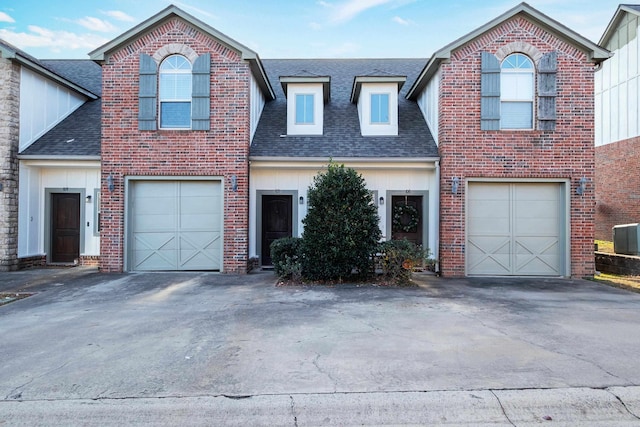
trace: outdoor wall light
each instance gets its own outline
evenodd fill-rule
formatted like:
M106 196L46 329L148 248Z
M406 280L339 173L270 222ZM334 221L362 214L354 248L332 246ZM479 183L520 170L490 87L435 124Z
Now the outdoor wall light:
M86 203L91 203L92 197L91 195L87 195L85 199Z
M379 205L384 205L384 197L381 196L379 199Z
M4 190L3 189L3 183L0 183L0 191Z
M304 198L305 197L301 196L299 198L299 204L302 205L304 204Z
M452 186L451 190L453 194L457 194L459 186L460 180L460 178L458 177L453 177L452 180Z
M587 178L583 176L584 177L580 178L578 187L576 188L576 192L578 195L582 195L585 193L586 189L586 185L588 181L588 179Z
M231 189L233 192L237 192L238 190L237 176L236 175L232 175L230 179L231 183Z
M114 179L112 175L110 173L106 180L107 182L108 191L111 192L113 192L115 188Z

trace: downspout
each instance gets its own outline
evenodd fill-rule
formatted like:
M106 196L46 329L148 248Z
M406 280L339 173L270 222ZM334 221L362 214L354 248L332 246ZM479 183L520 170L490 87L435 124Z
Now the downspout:
M435 186L436 188L435 195L436 193L434 210L435 214L435 247L433 251L433 255L435 260L435 271L437 275L440 275L439 254L440 228L440 196L441 198L440 189L440 162L438 159L435 163Z

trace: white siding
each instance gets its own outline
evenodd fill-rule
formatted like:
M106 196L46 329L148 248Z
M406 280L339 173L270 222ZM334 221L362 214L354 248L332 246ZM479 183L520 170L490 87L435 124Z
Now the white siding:
M428 207L429 211L425 216L428 226L427 232L428 240L425 245L435 254L438 235L437 219L438 193L435 165L418 165L350 164L345 161L345 166L352 167L362 174L369 189L378 192L377 197L385 197L385 205L379 205L376 201L382 234L388 238L387 222L387 207L391 200L386 200L388 191L404 191L421 192L428 191ZM255 167L255 161L251 167L249 233L250 237L249 248L250 256L257 256L257 191L297 191L298 196L303 196L304 204L298 204L298 217L294 219L300 236L303 231L302 219L307 215L307 191L313 182L313 178L327 165L306 165L300 164L295 166L280 164L267 168Z
M53 162L23 161L20 165L19 195L20 199L18 233L18 256L22 257L45 254L46 250L45 245L45 236L46 224L49 219L45 217L45 189L82 189L84 193L81 200L81 209L84 209L84 222L81 226L84 248L80 255L99 255L99 237L94 235L94 217L95 199L86 204L84 197L90 194L94 199L94 190L99 188L100 182L100 170L98 162L75 163L67 162L57 164Z
M595 76L595 142L596 146L602 145L638 136L640 132L638 121L640 113L640 100L638 79L640 78L640 44L637 39L638 33L639 17L633 14L626 13L606 47L613 53L612 57L603 63Z
M438 145L439 115L439 95L440 71L438 71L430 80L425 88L421 93L418 99L418 104L428 126L431 131L435 141Z
M398 85L395 83L363 83L360 92L357 105L360 120L361 134L365 136L388 135L398 135ZM370 123L371 111L371 95L376 93L389 94L389 124L374 124Z
M251 78L250 97L250 136L252 141L254 135L257 128L262 111L265 104L265 98L257 83L255 79L252 74Z
M292 83L287 84L287 135L323 135L324 103L323 94L323 84ZM296 94L309 94L314 95L314 120L312 124L296 124Z
M22 67L21 71L20 94L20 135L19 150L23 150L79 107L85 102L85 98L70 90L42 76Z

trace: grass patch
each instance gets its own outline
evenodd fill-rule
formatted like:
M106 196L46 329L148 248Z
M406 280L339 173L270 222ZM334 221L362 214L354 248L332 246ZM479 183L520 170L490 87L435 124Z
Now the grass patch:
M594 243L598 245L598 250L599 252L610 253L614 253L614 249L613 242L611 241L599 240L595 240L595 242Z
M601 273L593 277L594 281L602 283L608 285L640 293L640 276L625 276L606 273Z

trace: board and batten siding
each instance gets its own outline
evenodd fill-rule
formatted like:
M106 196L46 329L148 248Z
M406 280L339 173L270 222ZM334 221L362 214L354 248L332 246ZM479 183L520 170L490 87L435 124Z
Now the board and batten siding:
M439 117L439 94L440 72L439 70L431 79L425 88L421 93L418 99L418 105L437 145L438 143L438 133L439 125L438 121Z
M20 102L20 134L19 151L24 150L34 141L51 129L83 104L87 100L82 96L50 80L22 67L21 71Z
M250 79L250 137L252 141L256 130L266 101L264 95L259 86L253 74L251 74Z
M595 74L595 145L598 146L638 136L640 135L640 129L638 125L640 118L640 43L638 43L638 29L640 20L637 15L626 13L615 32L605 47L613 53L612 57L602 63L601 67Z

